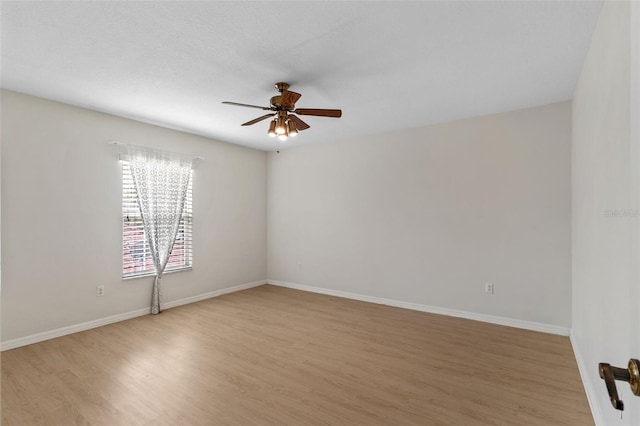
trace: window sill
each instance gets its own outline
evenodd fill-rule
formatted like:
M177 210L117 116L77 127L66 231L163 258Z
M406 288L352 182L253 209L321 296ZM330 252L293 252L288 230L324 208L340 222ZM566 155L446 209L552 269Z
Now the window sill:
M125 281L131 280L139 278L155 277L155 272L143 272L145 273L141 273L132 275L123 276L121 280ZM178 272L189 271L193 269L193 268L194 267L190 266L189 267L179 268L175 269L167 270L163 273L163 276L168 274L172 274Z

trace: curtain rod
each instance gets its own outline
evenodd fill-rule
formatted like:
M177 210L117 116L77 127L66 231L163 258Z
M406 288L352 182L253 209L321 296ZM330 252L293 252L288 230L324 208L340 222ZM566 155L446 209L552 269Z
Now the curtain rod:
M115 146L118 145L122 146L126 146L131 145L131 146L135 146L137 145L127 144L117 141L111 141L107 143ZM205 158L201 156L194 156L193 159L202 160L206 159ZM169 152L171 154L184 155L182 154ZM144 147L142 148L147 148L154 149L156 148ZM156 150L159 151L163 151L161 150Z

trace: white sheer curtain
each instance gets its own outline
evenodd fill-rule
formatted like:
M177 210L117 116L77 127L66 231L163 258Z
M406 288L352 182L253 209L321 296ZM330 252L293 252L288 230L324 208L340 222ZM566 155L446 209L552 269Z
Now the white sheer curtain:
M192 162L176 154L158 151L148 148L129 145L127 149L127 158L129 162L141 212L144 229L147 237L153 260L156 274L152 293L151 314L161 313L161 282L163 273L169 258L177 234L186 197Z

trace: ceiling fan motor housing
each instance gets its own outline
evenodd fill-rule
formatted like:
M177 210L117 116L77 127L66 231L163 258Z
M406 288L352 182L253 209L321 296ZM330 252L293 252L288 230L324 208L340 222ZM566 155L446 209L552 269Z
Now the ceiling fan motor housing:
M281 101L282 98L281 95L275 95L277 96L273 96L270 101L270 104L275 107L280 107L282 106Z
M282 95L277 95L272 97L270 101L271 105L278 108L282 108ZM275 87L280 93L281 94L287 90L290 86L288 83L284 82L277 82L279 83L275 83ZM293 108L285 108L289 110Z

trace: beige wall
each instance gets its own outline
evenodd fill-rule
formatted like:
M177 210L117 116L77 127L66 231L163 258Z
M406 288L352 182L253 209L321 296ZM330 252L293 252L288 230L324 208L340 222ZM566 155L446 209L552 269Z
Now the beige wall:
M638 198L640 186L639 72L640 4L625 2L605 2L575 91L573 106L572 176L573 201L572 205L573 275L573 322L572 339L594 415L599 425L640 425L640 398L633 396L627 384L618 381L618 392L625 405L624 418L611 406L604 383L598 376L598 362L605 362L626 367L629 358L640 358L640 218Z
M269 153L268 260L268 279L286 283L479 314L569 328L571 320L570 173L571 105L567 102L398 132ZM484 282L495 284L495 294L484 294Z
M121 280L121 168L114 149L108 142L113 140L206 157L194 170L193 197L194 225L194 266L192 271L169 274L163 278L165 301L169 302L264 279L266 275L266 154L262 152L12 92L2 91L2 298L2 339L6 341L136 310L150 306L152 278L142 278L125 281ZM96 285L105 285L105 297L97 298Z

